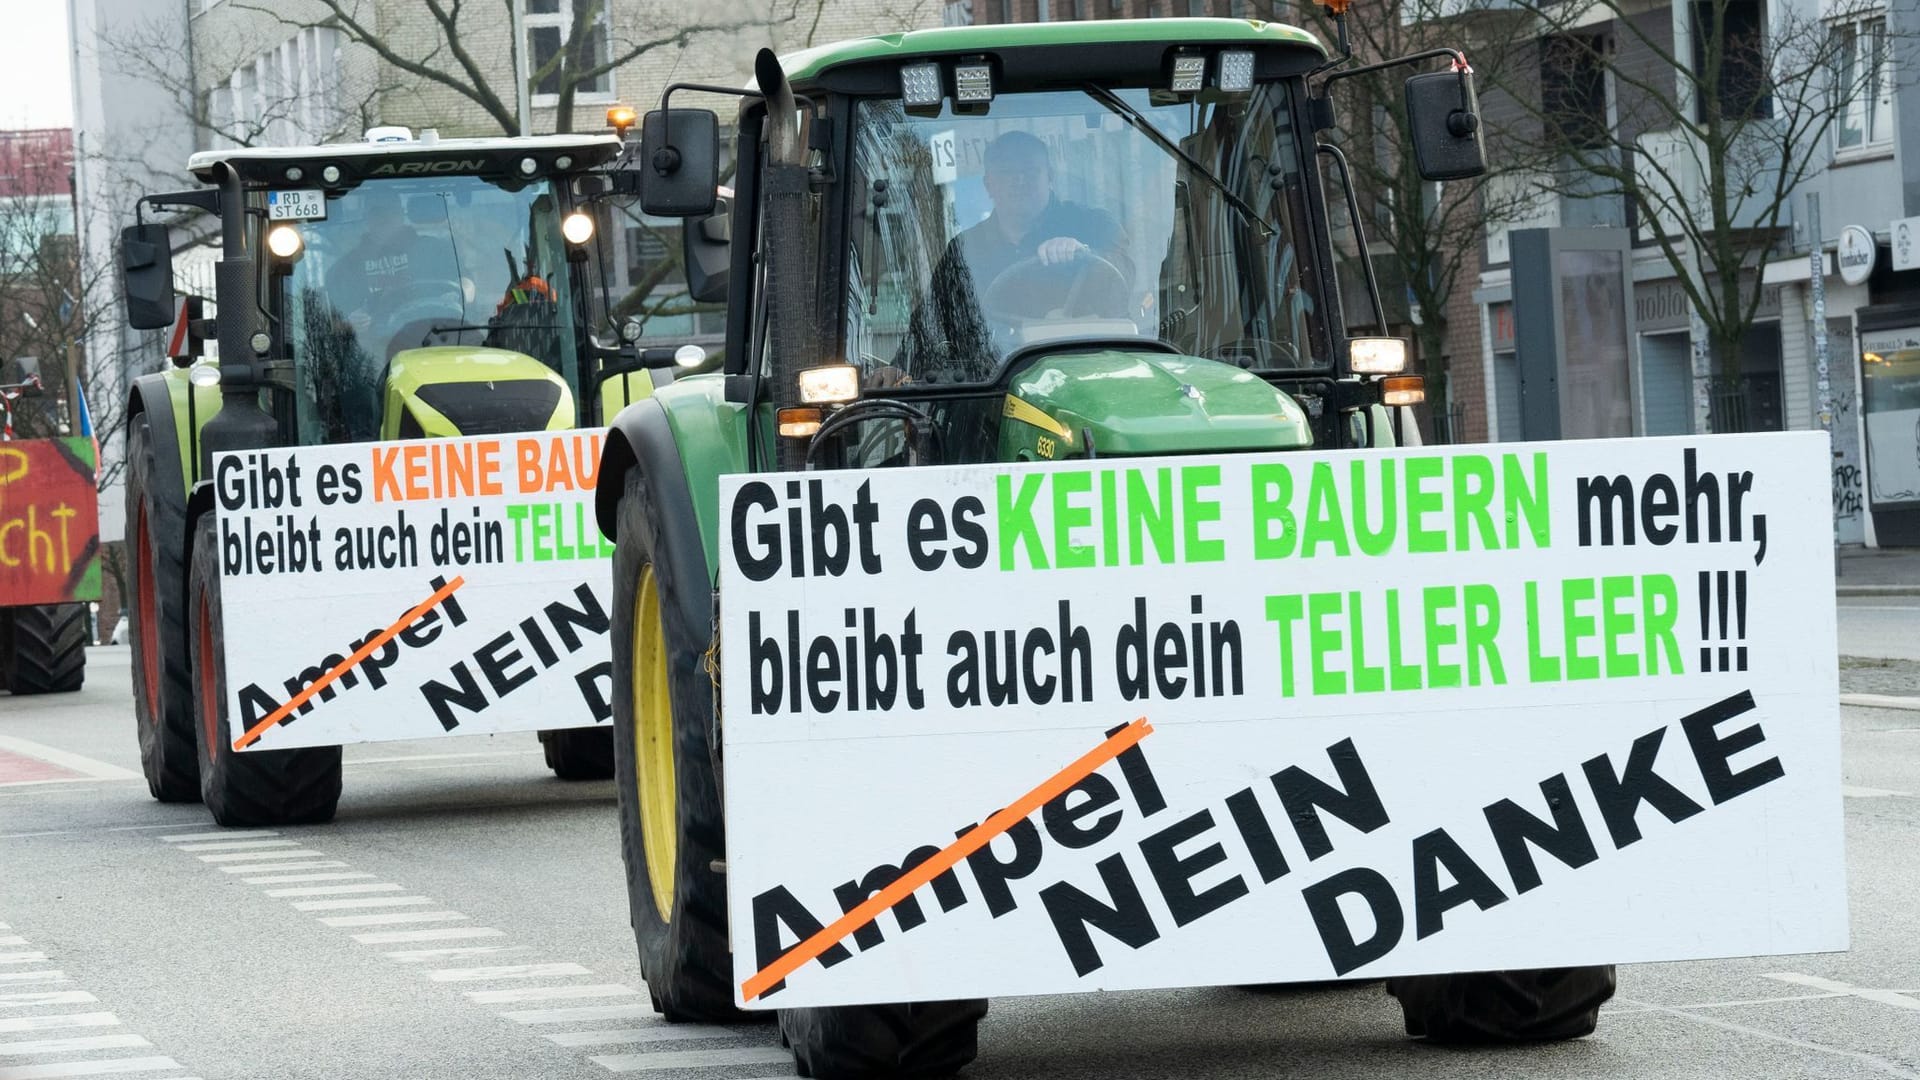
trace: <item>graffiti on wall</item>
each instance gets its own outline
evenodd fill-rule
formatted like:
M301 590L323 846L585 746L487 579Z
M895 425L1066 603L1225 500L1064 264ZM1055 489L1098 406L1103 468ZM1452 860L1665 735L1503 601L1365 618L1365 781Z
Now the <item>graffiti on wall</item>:
M10 606L98 600L101 586L94 447L90 439L68 438L0 442L0 606Z

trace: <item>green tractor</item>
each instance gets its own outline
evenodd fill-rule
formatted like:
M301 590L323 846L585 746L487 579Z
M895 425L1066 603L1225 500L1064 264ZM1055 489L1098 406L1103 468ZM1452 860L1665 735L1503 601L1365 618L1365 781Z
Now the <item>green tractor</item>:
M605 447L596 495L601 530L613 538L616 782L632 925L655 1008L673 1022L737 1020L728 920L716 575L720 476L748 472L1393 445L1401 407L1422 399L1402 341L1348 337L1333 269L1336 247L1365 252L1364 237L1336 237L1323 172L1344 174L1341 152L1318 136L1334 124L1326 84L1353 72L1436 58L1454 63L1407 80L1421 167L1430 180L1472 176L1485 169L1470 69L1447 49L1360 69L1295 27L1235 20L1159 19L940 29L835 44L781 59L763 51L738 113L733 201L715 208L715 115L666 105L652 117L643 203L650 212L682 215L695 293L729 301L724 372L681 379L619 413ZM803 1077L946 1073L973 1059L984 1000L780 1009L779 1024ZM1395 979L1409 1032L1435 1039L1557 1040L1589 1033L1615 979L1611 967Z
M654 385L646 365L672 367L672 350L636 350L637 329L610 327L591 203L620 193L625 140L609 134L446 140L378 127L360 144L199 152L188 166L206 188L145 196L138 207L196 212L216 218L222 239L211 314L200 297L175 298L169 225L141 221L122 235L129 322L139 330L170 327L170 369L136 379L129 394L127 495L135 714L144 772L155 799L204 802L222 825L307 822L331 819L341 789L340 747L237 753L224 731L211 461L217 451L594 427ZM609 731L604 726L540 731L548 765L563 779L605 779L613 769ZM218 341L218 363L198 357L206 336Z

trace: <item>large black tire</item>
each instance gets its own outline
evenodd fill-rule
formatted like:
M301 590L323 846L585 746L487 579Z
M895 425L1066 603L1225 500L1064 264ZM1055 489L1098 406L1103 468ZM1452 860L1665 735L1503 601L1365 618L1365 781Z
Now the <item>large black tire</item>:
M342 789L340 746L273 751L235 752L227 710L227 684L219 643L223 640L223 615L220 596L219 555L212 512L200 518L195 533L189 582L191 656L198 723L193 724L200 764L200 796L217 823L226 827L322 823L333 819Z
M947 1076L969 1064L977 1056L977 1026L989 1008L984 999L903 1004L795 1008L779 1010L780 1033L793 1054L797 1075L822 1080L864 1080L872 1078Z
M127 503L130 639L135 720L143 771L153 797L163 802L199 801L200 790L185 614L186 600L184 495L176 498L159 486L169 471L159 468L157 453L175 453L174 447L155 447L147 416L138 413L130 424L127 449L126 496Z
M1387 989L1402 1004L1407 1034L1438 1043L1458 1044L1533 1042L1566 1040L1591 1034L1596 1028L1600 1006L1614 995L1617 982L1614 965L1412 976L1387 980Z
M612 729L608 727L541 731L539 737L544 749L545 762L558 779L570 781L607 780L615 775L615 767Z
M657 482L635 468L627 474L617 514L612 629L614 724L613 735L622 853L641 968L656 1010L670 1021L741 1021L732 993L725 883L721 866L725 849L721 798L710 745L713 715L712 685L704 663L712 634L711 591L691 502L674 464L666 464ZM670 701L669 727L643 723L636 684L664 694ZM673 821L649 820L641 787L644 778L653 777L656 809L671 801ZM649 867L647 835L650 827L660 848L655 860L671 870L673 879L656 883Z
M87 636L87 608L81 604L27 606L7 610L0 656L5 658L5 685L16 696L79 691L84 683Z

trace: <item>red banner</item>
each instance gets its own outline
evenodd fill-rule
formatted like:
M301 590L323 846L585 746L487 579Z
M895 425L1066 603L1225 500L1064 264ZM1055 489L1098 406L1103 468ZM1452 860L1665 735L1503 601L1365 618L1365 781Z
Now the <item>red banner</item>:
M0 607L96 600L100 597L100 565L94 451L91 441L83 437L0 442Z

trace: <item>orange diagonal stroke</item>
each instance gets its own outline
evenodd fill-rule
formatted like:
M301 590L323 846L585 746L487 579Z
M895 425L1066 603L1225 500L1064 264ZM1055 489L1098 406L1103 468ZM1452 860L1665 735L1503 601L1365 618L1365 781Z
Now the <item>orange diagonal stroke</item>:
M977 850L1132 746L1154 730L1143 716L1115 732L1109 738L1004 809L996 813L943 850L912 869L830 925L795 946L741 984L745 1001L754 999L821 954Z
M366 642L351 655L251 728L233 743L237 752L257 741L263 732L371 654L464 584L464 577L456 576L426 599L409 610L382 632Z

